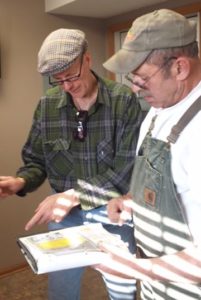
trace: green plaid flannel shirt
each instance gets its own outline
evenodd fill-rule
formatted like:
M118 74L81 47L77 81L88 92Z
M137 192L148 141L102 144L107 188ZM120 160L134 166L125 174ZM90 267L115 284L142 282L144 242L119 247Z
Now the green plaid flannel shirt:
M50 185L54 192L62 192L72 188L76 189L80 195L80 200L82 208L86 210L94 208L105 204L112 198L128 192L134 161L137 140L142 117L140 105L135 96L129 88L125 86L109 80L100 78L96 75L98 80L99 88L96 104L89 111L87 126L87 136L84 142L73 139L73 132L77 125L75 118L76 110L74 106L70 95L60 90L58 87L49 89L44 97L42 97L37 107L34 115L33 122L27 141L22 150L22 157L25 165L17 171L17 176L23 177L26 181L26 185L19 195L23 195L36 189L48 178Z

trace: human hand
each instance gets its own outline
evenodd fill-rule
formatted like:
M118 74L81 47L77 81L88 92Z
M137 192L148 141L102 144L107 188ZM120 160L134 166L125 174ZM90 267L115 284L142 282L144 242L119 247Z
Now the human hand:
M199 284L201 280L201 250L199 246L193 245L181 251L170 254L157 257L143 258L137 258L133 255L125 251L124 249L103 243L99 246L103 252L107 253L107 255L102 263L92 267L104 274L111 274L112 276L124 278L134 278L138 280L145 281L159 281L174 282L186 284Z
M34 215L28 222L25 226L25 230L27 230L31 229L34 225L39 224L45 224L51 221L57 222L57 223L61 222L64 217L68 214L73 207L79 205L79 201L78 194L73 188L62 193L60 193L54 194L48 197L40 203L36 210Z
M92 267L103 274L109 274L116 277L131 279L132 277L134 280L134 274L132 264L133 261L135 261L135 255L132 254L124 248L111 245L108 244L103 242L100 246L99 244L100 249L107 254L102 264L93 265Z
M116 198L114 198L109 201L107 206L107 210L108 216L110 220L111 221L120 225L123 225L125 221L131 220L132 218L133 205L133 201L130 194L129 194Z
M15 194L23 188L25 184L25 180L24 179L20 177L6 176L0 176L0 198L4 198L11 195Z

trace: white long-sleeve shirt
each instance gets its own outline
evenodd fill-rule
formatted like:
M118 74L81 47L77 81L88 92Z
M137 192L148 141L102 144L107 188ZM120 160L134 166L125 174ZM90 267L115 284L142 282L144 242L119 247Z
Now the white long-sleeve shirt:
M196 114L196 115L182 132L176 143L171 145L171 153L172 157L171 166L173 178L174 182L182 200L188 223L191 232L194 239L195 244L201 244L201 111ZM154 128L151 133L153 137L167 142L167 137L170 133L171 129L178 121L184 113L199 96L201 96L201 81L191 92L188 96L174 106L163 109L151 108L146 117L141 127L137 150L137 152L147 132L151 122L152 117L157 114Z

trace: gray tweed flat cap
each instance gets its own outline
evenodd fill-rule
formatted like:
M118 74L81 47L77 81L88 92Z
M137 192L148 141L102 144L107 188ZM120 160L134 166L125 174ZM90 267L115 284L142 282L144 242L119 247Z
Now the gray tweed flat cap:
M85 33L79 30L71 29L63 29L63 28L52 32L47 36L42 45L39 51L38 56L38 72L44 75L53 75L62 72L70 67L77 57L87 49L87 41L85 38Z

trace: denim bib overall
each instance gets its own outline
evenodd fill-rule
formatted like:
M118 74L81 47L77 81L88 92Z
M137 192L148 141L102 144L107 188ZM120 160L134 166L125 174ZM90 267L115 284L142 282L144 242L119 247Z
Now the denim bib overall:
M192 238L187 223L185 214L174 184L171 171L171 144L176 142L181 132L184 128L201 108L201 97L194 102L194 103L187 111L172 129L170 134L167 138L168 142L164 142L151 137L151 132L154 125L155 118L153 118L150 128L142 144L135 162L135 167L132 177L130 191L134 200L134 213L135 233L136 241L141 257L156 257L174 253L192 245ZM141 299L152 300L184 300L201 299L201 285L180 284L165 282L154 281L150 282L141 282Z

